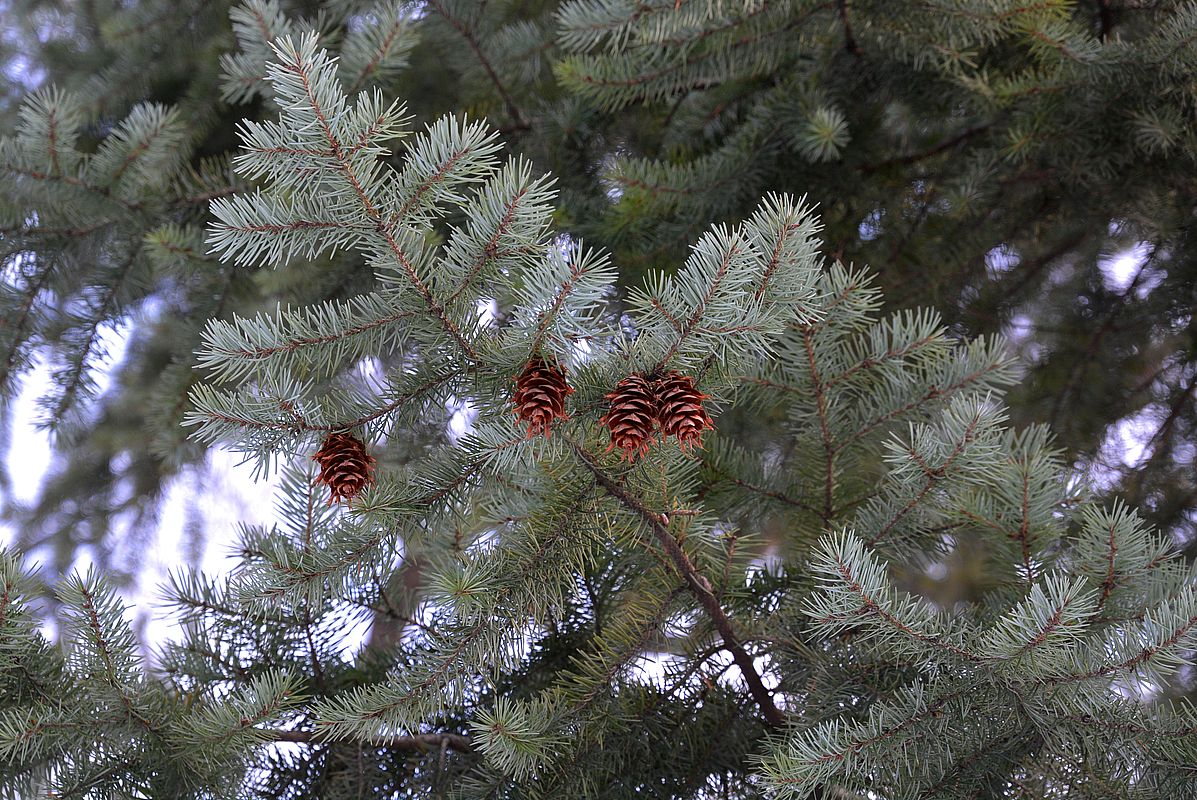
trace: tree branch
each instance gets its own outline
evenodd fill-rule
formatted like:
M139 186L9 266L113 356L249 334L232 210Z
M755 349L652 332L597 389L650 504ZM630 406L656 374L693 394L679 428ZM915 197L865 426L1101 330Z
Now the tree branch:
M863 174L868 175L887 168L897 166L908 166L933 157L964 143L975 136L989 129L994 125L996 120L991 121L968 128L954 136L939 143L925 150L889 159L875 163L862 165L858 170Z
M834 492L836 480L836 469L835 462L838 448L830 429L828 402L816 363L813 342L813 331L806 327L802 332L816 405L820 428L820 434L824 450L824 476L823 509L820 515L825 525L829 525L834 507Z
M849 0L839 0L838 5L838 12L844 29L845 39L845 50L858 58L863 55L863 50L855 38L848 11Z
M523 115L509 92L502 82L490 61L483 52L477 37L474 32L461 21L447 10L442 3L437 0L431 0L430 4L437 13L443 18L464 38L471 49L504 103L513 122L510 130L528 130L531 126Z
M1197 388L1197 373L1194 373L1183 390L1175 397L1169 408L1169 413L1147 443L1147 447L1151 449L1150 455L1137 469L1134 484L1134 492L1136 496L1141 492L1144 476L1150 466L1173 449L1170 439L1172 431Z
M1110 4L1110 0L1098 0L1100 30L1099 37L1103 43L1107 41L1110 35L1113 24L1113 17Z
M581 462L593 475L597 483L608 493L636 515L653 533L671 560L691 592L697 599L721 636L769 725L777 728L786 724L786 715L775 705L770 691L765 685L750 656L744 648L714 593L711 583L702 576L674 536L655 513L617 481L598 466L587 451L575 442L569 442Z

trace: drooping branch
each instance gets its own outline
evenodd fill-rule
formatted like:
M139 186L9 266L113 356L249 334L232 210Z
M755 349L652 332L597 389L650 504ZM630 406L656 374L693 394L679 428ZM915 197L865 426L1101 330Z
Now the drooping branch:
M603 470L586 450L575 442L571 442L571 446L581 462L604 490L637 516L652 532L699 603L716 628L742 674L767 723L775 728L786 724L786 716L774 703L771 692L765 685L751 657L744 648L729 619L715 595L710 581L699 572L676 538L656 514L618 481Z

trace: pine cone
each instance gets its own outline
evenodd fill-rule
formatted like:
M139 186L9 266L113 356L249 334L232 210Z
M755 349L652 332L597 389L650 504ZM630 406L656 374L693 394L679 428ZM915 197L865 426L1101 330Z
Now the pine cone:
M328 503L352 500L367 486L373 483L375 459L367 453L364 443L347 432L335 432L328 435L320 448L312 458L321 466L317 482L327 485L331 492Z
M701 437L704 430L714 428L713 423L704 406L704 401L709 397L696 389L693 378L672 370L663 377L656 380L654 387L658 405L658 417L664 438L676 436L679 446L683 451L702 446Z
M633 374L619 381L614 391L605 396L610 401L608 410L599 422L610 429L611 441L607 452L617 447L623 449L623 457L630 462L647 453L656 430L658 415L658 403L654 388L643 375Z
M537 356L529 361L520 375L515 378L516 388L514 395L515 411L520 421L528 423L527 439L542 433L549 438L551 424L556 419L564 420L569 418L564 409L566 397L575 390L567 384L564 368L554 365L550 365Z

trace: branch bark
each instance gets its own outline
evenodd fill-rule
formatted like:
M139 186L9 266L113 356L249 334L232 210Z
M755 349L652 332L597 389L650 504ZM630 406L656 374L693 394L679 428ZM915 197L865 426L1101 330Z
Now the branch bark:
M1110 0L1098 0L1099 21L1100 27L1099 38L1103 43L1108 40L1113 26L1113 17Z
M714 593L712 585L697 569L668 527L661 522L660 517L593 461L589 453L577 443L570 443L581 462L593 475L597 483L609 494L631 511L652 531L690 590L713 623L742 674L767 723L774 728L786 725L786 716L774 703L771 692L765 685L751 657L744 648Z
M858 58L863 55L863 50L858 43L855 38L848 10L849 0L839 0L838 6L838 10L844 31L845 37L845 50L850 54Z
M995 124L996 119L966 129L951 137L925 150L891 158L880 162L862 165L859 170L862 174L866 175L895 166L908 166L933 157L964 143L975 136L988 130Z

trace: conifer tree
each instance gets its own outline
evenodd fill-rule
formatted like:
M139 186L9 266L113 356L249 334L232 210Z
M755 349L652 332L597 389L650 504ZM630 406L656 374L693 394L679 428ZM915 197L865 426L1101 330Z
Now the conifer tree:
M314 27L342 58L346 86L403 98L422 125L454 110L487 116L506 145L558 179L561 228L613 251L625 286L637 286L648 268L672 269L707 224L745 219L766 191L805 192L823 209L828 255L874 264L893 309L935 305L958 336L1011 330L1029 375L1010 396L1015 420L1051 422L1068 457L1092 465L1166 531L1190 539L1195 498L1193 450L1193 286L1187 220L1191 208L1194 8L1191 2L959 0L926 2L679 2L433 2L418 6L386 0L208 2L7 0L0 56L80 98L80 153L95 151L144 102L171 113L182 180L161 171L133 217L104 207L100 196L46 189L20 156L3 166L0 231L8 272L2 308L21 323L2 336L6 396L32 353L51 361L60 381L47 399L46 422L72 434L63 463L32 509L6 508L29 542L59 541L58 569L65 569L79 544L97 545L106 564L114 517L132 514L139 535L148 536L163 480L204 453L178 436L195 338L208 314L249 314L278 300L300 304L352 297L369 285L369 269L350 252L331 269L293 281L229 271L228 282L195 285L194 274L215 274L193 247L207 197L239 190L228 171L240 118L268 118L262 64L274 37ZM88 399L108 330L133 329L125 364L96 399ZM1143 455L1127 465L1104 444L1127 418L1143 431ZM1107 278L1109 260L1134 249L1140 262L1121 283ZM17 128L21 82L8 85L1 128ZM151 232L154 238L126 272L120 257ZM21 252L74 267L32 267ZM63 288L53 275L70 272L78 281ZM36 218L73 220L54 227L30 222Z
M183 636L144 662L115 589L94 570L62 579L55 590L64 610L59 643L47 642L34 617L38 576L13 552L0 555L0 778L6 795L69 797L1110 797L1192 797L1197 713L1188 702L1152 702L1197 646L1197 605L1191 567L1126 505L1093 502L1069 476L1044 427L1010 428L1001 394L1017 377L997 337L956 341L933 311L880 312L882 296L865 270L823 258L819 222L804 200L767 193L738 224L709 226L674 270L624 291L606 255L553 228L554 184L518 156L503 157L493 128L461 115L413 130L402 107L373 90L347 95L344 70L311 34L279 37L262 78L278 112L243 126L234 172L247 188L212 200L206 245L227 268L305 272L320 253L351 252L368 262L373 284L352 297L207 322L186 422L200 440L224 442L285 477L276 527L239 531L240 568L222 579L180 570L164 593L183 624ZM975 599L946 611L899 587L903 572L932 570L968 547L981 555L987 579ZM389 441L442 422L450 399L473 414L469 432L404 448L404 461L386 458ZM385 617L398 626L388 646L359 647L347 629ZM734 435L737 414L771 419L784 435L765 442ZM412 586L394 580L415 559L427 565ZM69 175L87 179L96 159L80 158Z

